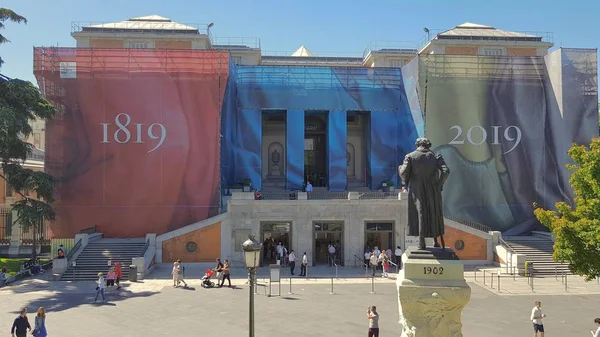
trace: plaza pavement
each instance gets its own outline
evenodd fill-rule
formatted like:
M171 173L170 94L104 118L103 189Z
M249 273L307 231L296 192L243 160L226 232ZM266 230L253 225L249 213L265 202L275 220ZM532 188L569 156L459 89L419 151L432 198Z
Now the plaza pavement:
M172 335L187 336L224 335L234 337L247 335L248 317L248 291L245 272L242 268L232 270L235 288L201 289L199 279L205 266L200 264L185 267L190 289L173 288L169 278L170 266L161 264L148 278L136 283L126 283L122 291L108 290L108 304L93 304L94 282L51 282L40 279L31 279L0 289L0 334L9 332L10 326L20 307L27 306L31 312L41 306L46 307L48 312L47 325L51 336L167 336ZM382 337L399 336L397 295L394 280L375 278L375 293L371 294L371 283L358 268L345 268L338 270L339 279L334 278L334 294L331 294L331 269L324 267L312 269L312 276L318 279L292 279L292 294L289 294L289 277L282 271L282 296L266 297L262 288L256 296L256 337L285 336L366 336L366 309L368 305L377 305L381 316L380 325ZM564 289L543 290L545 285L550 288L550 281L562 286L561 279L534 280L534 293L525 294L521 283L527 284L526 279L508 280L502 280L500 294L490 288L488 280L484 286L479 271L476 283L470 271L466 276L472 289L471 301L463 311L464 337L498 337L531 335L529 316L534 300L539 299L548 318L545 323L547 332L554 336L585 336L593 327L593 319L600 314L595 312L600 295L570 293L564 297ZM579 285L591 291L600 287L595 281ZM259 283L266 273L264 269L259 272ZM577 289L575 277L572 277L573 290ZM552 294L537 293L545 291Z

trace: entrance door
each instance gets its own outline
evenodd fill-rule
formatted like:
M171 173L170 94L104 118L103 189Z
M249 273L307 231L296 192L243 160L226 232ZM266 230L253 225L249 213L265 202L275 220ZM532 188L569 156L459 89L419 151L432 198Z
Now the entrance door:
M365 249L373 250L376 245L380 250L386 250L390 249L393 253L395 250L393 239L393 222L367 222L365 225Z
M332 260L329 253L329 246L333 245L335 249L335 253L333 256L333 261L339 265L343 265L344 258L343 251L343 232L344 222L315 222L314 225L313 261L315 265L332 265Z
M271 264L275 264L277 260L276 247L280 242L288 251L291 251L291 224L287 222L270 222L266 223L261 223L261 241L263 244L263 248L261 262L261 266Z
M310 180L314 188L315 187L327 187L326 156L327 145L326 142L326 116L318 114L320 115L308 115L305 119L305 153L304 158L305 180Z

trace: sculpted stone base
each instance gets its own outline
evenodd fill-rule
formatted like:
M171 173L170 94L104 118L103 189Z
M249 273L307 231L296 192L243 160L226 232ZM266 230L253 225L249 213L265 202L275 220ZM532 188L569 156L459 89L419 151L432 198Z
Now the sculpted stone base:
M402 331L401 337L463 337L462 330L461 315L463 307L469 302L471 290L468 286L463 288L451 287L434 287L404 286L402 285L398 287L399 299L400 323Z
M464 269L460 261L452 260L422 259L408 258L413 255L408 252L403 256L404 268L398 273L397 284L401 331L401 337L463 337L462 331L461 314L463 309L470 300L471 289L464 279Z

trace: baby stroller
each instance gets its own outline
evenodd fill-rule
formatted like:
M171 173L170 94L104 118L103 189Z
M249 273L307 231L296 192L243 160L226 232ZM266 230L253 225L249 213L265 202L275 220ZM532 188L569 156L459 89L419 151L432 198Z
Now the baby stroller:
M204 288L211 288L215 287L215 283L210 280L214 275L214 271L210 269L208 269L205 271L205 275L202 277L202 281L201 286Z

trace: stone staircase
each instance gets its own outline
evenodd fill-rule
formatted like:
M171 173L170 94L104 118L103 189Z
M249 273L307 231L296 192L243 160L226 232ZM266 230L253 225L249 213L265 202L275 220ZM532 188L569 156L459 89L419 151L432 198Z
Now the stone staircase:
M132 258L139 257L144 249L145 243L145 238L137 238L133 239L101 239L89 243L77 257L75 268L71 264L60 280L73 281L95 280L99 272L106 274L109 268L108 261L117 262L121 263L123 274L123 280L128 279L129 273L129 267L132 262Z
M553 246L554 243L550 237L530 236L516 236L514 237L505 237L504 239L508 244L516 253L526 255L526 260L533 262L534 273L538 275L553 275L557 272L560 274L564 273L571 274L568 263L554 262L552 255L554 251Z

